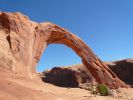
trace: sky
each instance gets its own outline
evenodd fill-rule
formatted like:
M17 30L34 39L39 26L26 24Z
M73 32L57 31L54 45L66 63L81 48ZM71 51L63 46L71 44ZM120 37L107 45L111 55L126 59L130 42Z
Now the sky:
M32 20L38 22L51 22L63 27L75 34L83 40L94 52L101 60L106 61L110 61L128 58L133 58L133 0L0 0L0 9L1 11L10 12L20 12L26 15ZM83 63L82 62L79 56L71 49L61 44L52 44L47 47L40 60L37 66L36 70L40 72L44 70L44 69L48 69L57 66L64 66Z

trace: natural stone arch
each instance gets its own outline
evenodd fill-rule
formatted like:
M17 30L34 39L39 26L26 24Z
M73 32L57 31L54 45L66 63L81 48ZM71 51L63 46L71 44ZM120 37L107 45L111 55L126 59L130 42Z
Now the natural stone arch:
M12 62L11 63L10 65L13 72L19 73L30 76L34 74L36 65L38 62L43 52L49 44L55 43L62 44L66 45L74 50L81 58L83 63L91 73L94 77L98 83L103 83L111 87L116 87L114 88L121 87L126 87L126 86L108 67L108 66L103 63L92 51L80 38L64 29L54 24L50 23L36 23L31 21L25 16L20 13L0 13L0 29L3 33L4 37L4 43L2 40L3 44L7 47L10 56L6 54L4 50L0 51L6 55L7 55L8 59L6 58L5 57L6 61L8 60Z
M39 61L40 57L40 56L44 50L49 44L54 44L52 43L59 44L63 44L69 47L75 51L81 58L83 63L95 78L97 82L106 84L112 87L120 86L124 86L124 83L120 80L117 77L108 67L107 65L103 64L103 63L92 51L80 38L64 29L58 26L51 23L43 23L36 27L36 40L35 48L39 48L40 46L40 51L39 49L40 55L36 49L34 53L35 53L34 58L38 58L36 62ZM41 48L40 45L40 44L42 44ZM41 40L43 40L43 44L42 42Z

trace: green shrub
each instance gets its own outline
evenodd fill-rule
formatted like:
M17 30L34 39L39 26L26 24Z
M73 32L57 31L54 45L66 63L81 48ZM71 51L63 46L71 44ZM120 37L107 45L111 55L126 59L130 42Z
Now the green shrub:
M103 84L99 84L97 87L98 91L99 92L101 96L105 96L109 95L109 91L107 86Z

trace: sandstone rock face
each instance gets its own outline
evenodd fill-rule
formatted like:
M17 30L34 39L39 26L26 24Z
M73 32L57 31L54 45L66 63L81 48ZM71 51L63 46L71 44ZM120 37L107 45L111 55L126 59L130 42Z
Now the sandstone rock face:
M108 66L103 63L92 51L80 38L64 29L54 24L50 23L36 23L32 21L31 21L25 16L20 13L0 13L0 44L1 48L0 53L0 60L0 65L9 69L16 73L25 75L31 77L32 77L35 72L35 67L38 62L40 58L40 57L48 45L52 44L53 43L58 44L62 44L66 45L74 50L81 58L83 63L95 78L97 82L106 84L111 87L126 87L126 86L108 67Z
M65 67L63 66L55 67L50 70L47 70L43 72L43 76L45 77L42 77L43 81L60 86L67 87L79 87L87 89L89 87L88 85L95 83L95 79L94 78L86 67L82 64L77 64L79 65L74 65ZM119 78L127 84L131 86L133 86L133 59L123 59L125 60L121 60L110 62L103 62L109 66L109 67L118 77Z
M90 83L91 83L96 80L92 77L92 76L88 69L83 65L82 64L80 65L75 65L68 67L55 67L48 71L44 71L43 74L44 78L43 76L42 79L45 83L46 82L59 86L66 87L78 87L83 84Z
M112 62L106 62L106 63L115 74L123 81L130 85L133 85L133 59L123 59L125 60L121 60Z
M44 72L45 79L43 76L42 79L45 83L46 82L59 86L64 87L78 87L78 83L76 79L76 73L73 71L66 68L65 68L56 67L52 68L50 72Z

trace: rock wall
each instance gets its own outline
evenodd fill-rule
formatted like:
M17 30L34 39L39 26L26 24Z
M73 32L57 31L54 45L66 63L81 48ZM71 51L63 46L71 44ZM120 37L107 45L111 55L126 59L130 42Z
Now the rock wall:
M132 85L133 87L133 59L122 59L124 60L120 60L111 62L106 62L106 63L113 72L123 81L127 84Z
M66 87L78 87L83 84L89 83L93 83L95 80L92 76L88 69L83 65L81 64L79 65L75 65L67 67L61 66L63 67L59 66L61 67L55 67L50 70L47 70L43 72L43 76L42 79L45 83L46 82L59 86Z
M86 67L82 64L76 64L78 65L65 66L53 67L53 68L49 70L45 70L43 73L43 75L42 79L45 83L46 82L56 85L66 87L79 87L87 89L90 86L87 86L95 83L95 79L94 78ZM133 84L133 59L122 59L124 60L119 60L111 62L103 62L109 66L109 67L118 77L119 78L127 84L131 86L132 88ZM70 83L68 84L65 83Z
M2 65L3 61L6 63L3 65L10 69L14 72L25 75L26 76L32 77L35 72L35 67L39 60L42 54L48 45L53 44L51 43L58 44L63 44L69 47L75 51L81 58L83 63L95 78L97 82L106 84L111 87L113 88L122 87L126 87L126 86L108 67L108 66L103 63L92 51L80 38L66 30L54 24L50 23L37 23L29 20L27 16L20 14L22 13L7 13L3 12L5 13L0 13L0 34L1 34L0 38L0 42L2 46L1 51L0 49L0 54L5 56L0 57L5 59L1 61L0 65L1 63Z

